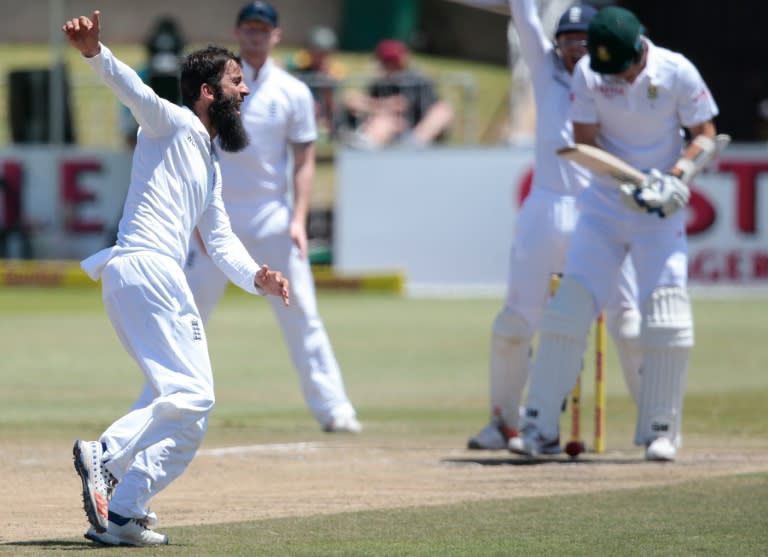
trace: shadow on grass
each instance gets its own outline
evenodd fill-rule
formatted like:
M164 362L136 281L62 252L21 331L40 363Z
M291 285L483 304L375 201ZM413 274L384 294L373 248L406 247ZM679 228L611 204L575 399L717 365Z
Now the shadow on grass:
M34 540L24 541L0 542L0 548L5 547L37 547L48 550L57 549L69 550L76 549L99 549L104 547L84 539L83 541L63 540L52 539L48 540Z
M447 464L468 465L497 466L507 465L512 466L523 466L547 464L577 465L580 464L637 464L646 462L644 458L613 458L593 457L580 455L578 458L562 457L545 457L541 458L533 457L520 457L514 456L507 458L477 457L445 458L440 461Z

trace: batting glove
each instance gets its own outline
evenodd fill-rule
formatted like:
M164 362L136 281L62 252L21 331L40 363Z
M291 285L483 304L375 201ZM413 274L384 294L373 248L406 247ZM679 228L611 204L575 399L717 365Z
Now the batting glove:
M662 218L669 216L688 204L690 197L690 189L678 178L668 174L664 174L653 168L649 173L645 183L641 187L633 184L622 184L620 188L622 201L625 206L635 211L655 214Z

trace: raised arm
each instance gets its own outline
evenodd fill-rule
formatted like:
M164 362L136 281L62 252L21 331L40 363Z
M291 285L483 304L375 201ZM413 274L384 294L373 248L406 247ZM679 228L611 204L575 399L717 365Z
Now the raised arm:
M113 56L110 50L100 42L100 11L96 10L90 19L84 15L69 20L63 25L62 30L72 46L79 50L87 62L107 85L111 88L120 101L129 108L137 121L148 135L158 136L171 132L176 128L173 118L174 105L160 98L149 86L145 84L134 70Z
M555 48L544 32L540 18L537 11L535 0L508 0L512 19L520 39L520 48L522 56L529 68L534 71L552 51Z

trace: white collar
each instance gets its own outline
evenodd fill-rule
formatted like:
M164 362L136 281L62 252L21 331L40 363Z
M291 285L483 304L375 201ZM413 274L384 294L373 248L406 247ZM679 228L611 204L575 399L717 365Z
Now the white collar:
M262 66L257 72L246 60L242 59L242 67L246 83L251 84L259 84L266 80L274 65L272 58L268 57Z

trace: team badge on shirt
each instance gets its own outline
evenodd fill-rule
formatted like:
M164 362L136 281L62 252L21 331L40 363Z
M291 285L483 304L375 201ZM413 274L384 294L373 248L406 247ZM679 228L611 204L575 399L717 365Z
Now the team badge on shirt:
M647 96L649 100L655 100L658 96L658 90L656 86L652 84L648 86L647 91Z
M202 340L202 334L200 324L198 320L193 318L191 322L192 330L192 341L198 341Z

